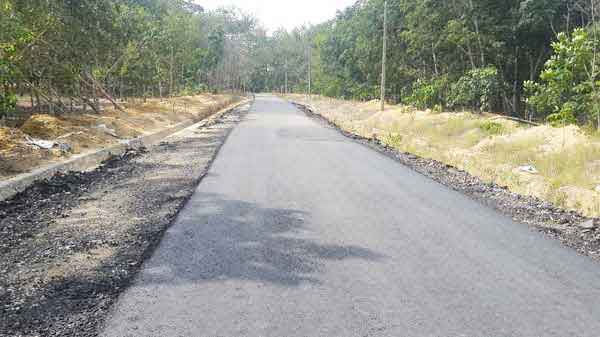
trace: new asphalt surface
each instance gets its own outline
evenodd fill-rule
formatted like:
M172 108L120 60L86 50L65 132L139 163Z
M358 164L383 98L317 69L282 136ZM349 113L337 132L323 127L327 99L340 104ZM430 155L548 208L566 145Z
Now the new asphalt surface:
M465 196L431 180L309 118L288 103L273 96L259 95L250 112L230 135L209 172L141 272L135 283L122 295L105 327L102 336L247 336L298 337L326 336L529 337L555 336L594 337L600 336L600 267L595 262Z

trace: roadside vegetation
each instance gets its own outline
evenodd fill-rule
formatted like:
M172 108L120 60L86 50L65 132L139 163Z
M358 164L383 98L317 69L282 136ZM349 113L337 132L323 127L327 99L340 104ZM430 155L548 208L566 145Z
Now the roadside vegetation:
M600 216L600 35L598 21L599 0L463 0L442 2L426 0L388 0L387 110L379 112L379 102L384 0L360 0L328 22L289 34L306 38L297 49L304 50L304 56L296 66L304 69L304 77L288 76L287 87L284 80L289 61L279 64L275 58L269 63L280 65L270 72L280 85L272 89L282 92L303 93L290 98L314 106L317 111L347 130L368 137L374 136L403 151L438 160L465 170L474 175L509 187L514 192L536 196L567 208L579 210L587 215ZM287 40L277 36L275 42L283 52L289 49ZM286 60L298 60L288 52Z
M442 2L427 0L388 0L387 99L391 102L437 111L494 112L539 122L549 122L556 126L577 124L590 131L600 129L599 55L598 50L600 39L597 22L599 0L463 0ZM284 92L308 93L308 69L311 69L310 84L312 93L330 97L367 101L379 98L383 25L383 0L359 0L328 22L312 27L305 27L290 33L281 32L273 37L271 43L276 46L275 52L270 54L268 80L277 84L266 88ZM290 73L290 69L303 69L303 74Z
M46 1L0 0L0 178L11 177L41 165L157 131L187 119L202 117L235 100L248 86L254 67L254 51L251 47L266 34L255 18L235 8L207 11L191 1L178 0L118 1L112 0Z
M91 111L98 113L101 109L100 100L107 100L117 109L121 109L120 102L135 97L169 97L195 94L200 92L244 89L249 77L251 56L250 43L264 33L254 18L234 8L207 12L200 6L188 1L179 0L117 1L112 0L92 1L37 1L3 0L0 5L0 117L9 118L15 114L33 111L57 114Z
M600 217L600 137L590 135L576 125L553 127L549 125L533 126L513 121L491 114L477 114L470 112L435 112L431 110L419 110L409 106L393 105L381 112L377 101L365 102L334 99L314 95L309 101L306 95L287 95L290 100L313 106L319 113L345 130L369 138L377 138L386 144L402 151L437 160L463 170L486 181L509 187L511 191L525 195L533 195L562 207L577 210L588 216Z

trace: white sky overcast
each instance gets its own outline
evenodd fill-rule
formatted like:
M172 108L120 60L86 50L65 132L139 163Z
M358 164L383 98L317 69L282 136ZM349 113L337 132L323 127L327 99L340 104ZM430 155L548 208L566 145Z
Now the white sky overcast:
M211 10L220 7L233 5L255 15L265 27L271 32L282 27L289 30L306 23L317 24L333 18L337 11L354 4L357 0L195 0L195 2L201 5L206 9Z

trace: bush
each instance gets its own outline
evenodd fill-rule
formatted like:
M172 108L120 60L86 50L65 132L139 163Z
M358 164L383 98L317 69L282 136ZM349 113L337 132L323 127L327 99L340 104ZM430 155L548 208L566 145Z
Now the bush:
M575 116L575 112L577 108L573 102L567 102L562 106L561 110L548 116L547 119L550 124L555 127L561 127L570 124L574 124L578 121Z
M525 86L528 108L540 115L545 116L550 123L561 126L575 123L579 120L588 120L594 116L594 84L588 75L588 69L592 69L594 43L589 37L588 32L582 29L577 29L570 35L560 32L557 37L557 41L552 44L554 54L546 64L538 82L526 81Z
M471 70L451 86L449 101L449 105L454 108L461 107L468 107L478 111L491 111L495 104L495 99L500 95L500 81L498 77L498 73L497 68L491 67L479 68Z
M433 108L439 106L441 111L445 105L445 93L447 90L448 82L447 77L443 76L444 77L435 78L431 80L423 80L419 79L413 83L411 93L411 94L403 99L408 104L412 105L419 109Z
M479 126L480 129L484 132L490 135L497 135L501 134L505 132L505 129L503 125L497 122L489 121L483 121Z

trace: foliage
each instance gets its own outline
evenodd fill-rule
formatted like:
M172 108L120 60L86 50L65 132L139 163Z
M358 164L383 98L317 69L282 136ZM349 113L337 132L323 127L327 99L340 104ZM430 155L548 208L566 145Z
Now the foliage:
M387 98L393 101L406 100L420 107L449 106L499 111L515 115L524 114L524 81L536 81L545 62L551 55L550 45L558 31L567 31L590 24L589 6L583 1L545 0L465 0L447 1L425 0L388 0L388 65ZM316 26L299 28L299 34L304 40L296 45L298 58L291 58L288 67L293 63L302 76L293 77L291 86L305 92L307 83L307 49L311 49L312 87L314 92L329 96L359 99L379 98L383 18L383 0L362 0L341 11L330 21ZM276 55L280 49L287 49L288 45L275 39L270 45ZM284 78L280 75L270 74L273 82L269 87L280 87ZM446 78L448 88L440 91L434 82L438 78ZM481 80L485 86L481 91L475 85ZM450 83L457 83L454 90L450 96ZM487 73L496 68L496 75Z
M559 111L548 115L547 119L550 124L555 127L561 127L569 124L573 124L577 123L577 118L576 120L575 112L577 108L577 104L573 102L566 102Z
M185 0L109 0L41 1L1 0L0 6L0 113L14 108L15 90L29 94L37 107L52 105L65 110L64 100L70 97L80 101L75 105L96 105L99 97L107 93L120 97L153 95L162 96L192 93L198 90L241 90L249 81L251 52L256 41L263 32L254 18L234 8L227 8L206 12L199 6Z
M479 68L468 71L465 75L460 78L456 83L452 84L449 100L449 105L453 107L470 107L477 111L485 110L490 112L494 106L494 100L498 97L500 90L500 86L497 69L493 67L487 67L485 68Z
M554 54L546 63L539 82L527 81L525 85L528 95L527 102L530 108L537 113L547 117L548 121L555 125L562 125L575 123L579 120L584 121L592 117L594 99L595 95L594 88L599 85L597 75L590 72L596 67L593 54L594 48L594 42L585 29L576 29L572 34L560 33L552 46Z
M15 64L20 58L19 50L31 42L33 35L23 26L21 17L14 12L12 4L8 2L2 2L0 5L0 16L3 20L0 20L0 117L9 112L15 110L17 99L14 90L14 79L18 77L18 73Z
M506 131L503 125L497 122L491 121L483 121L479 126L479 128L487 134L490 135L497 135L502 134Z
M443 110L443 106L447 105L446 97L446 93L448 89L448 81L447 77L444 76L427 81L419 79L413 83L411 94L404 98L404 102L420 109L422 109L438 107L437 110Z

